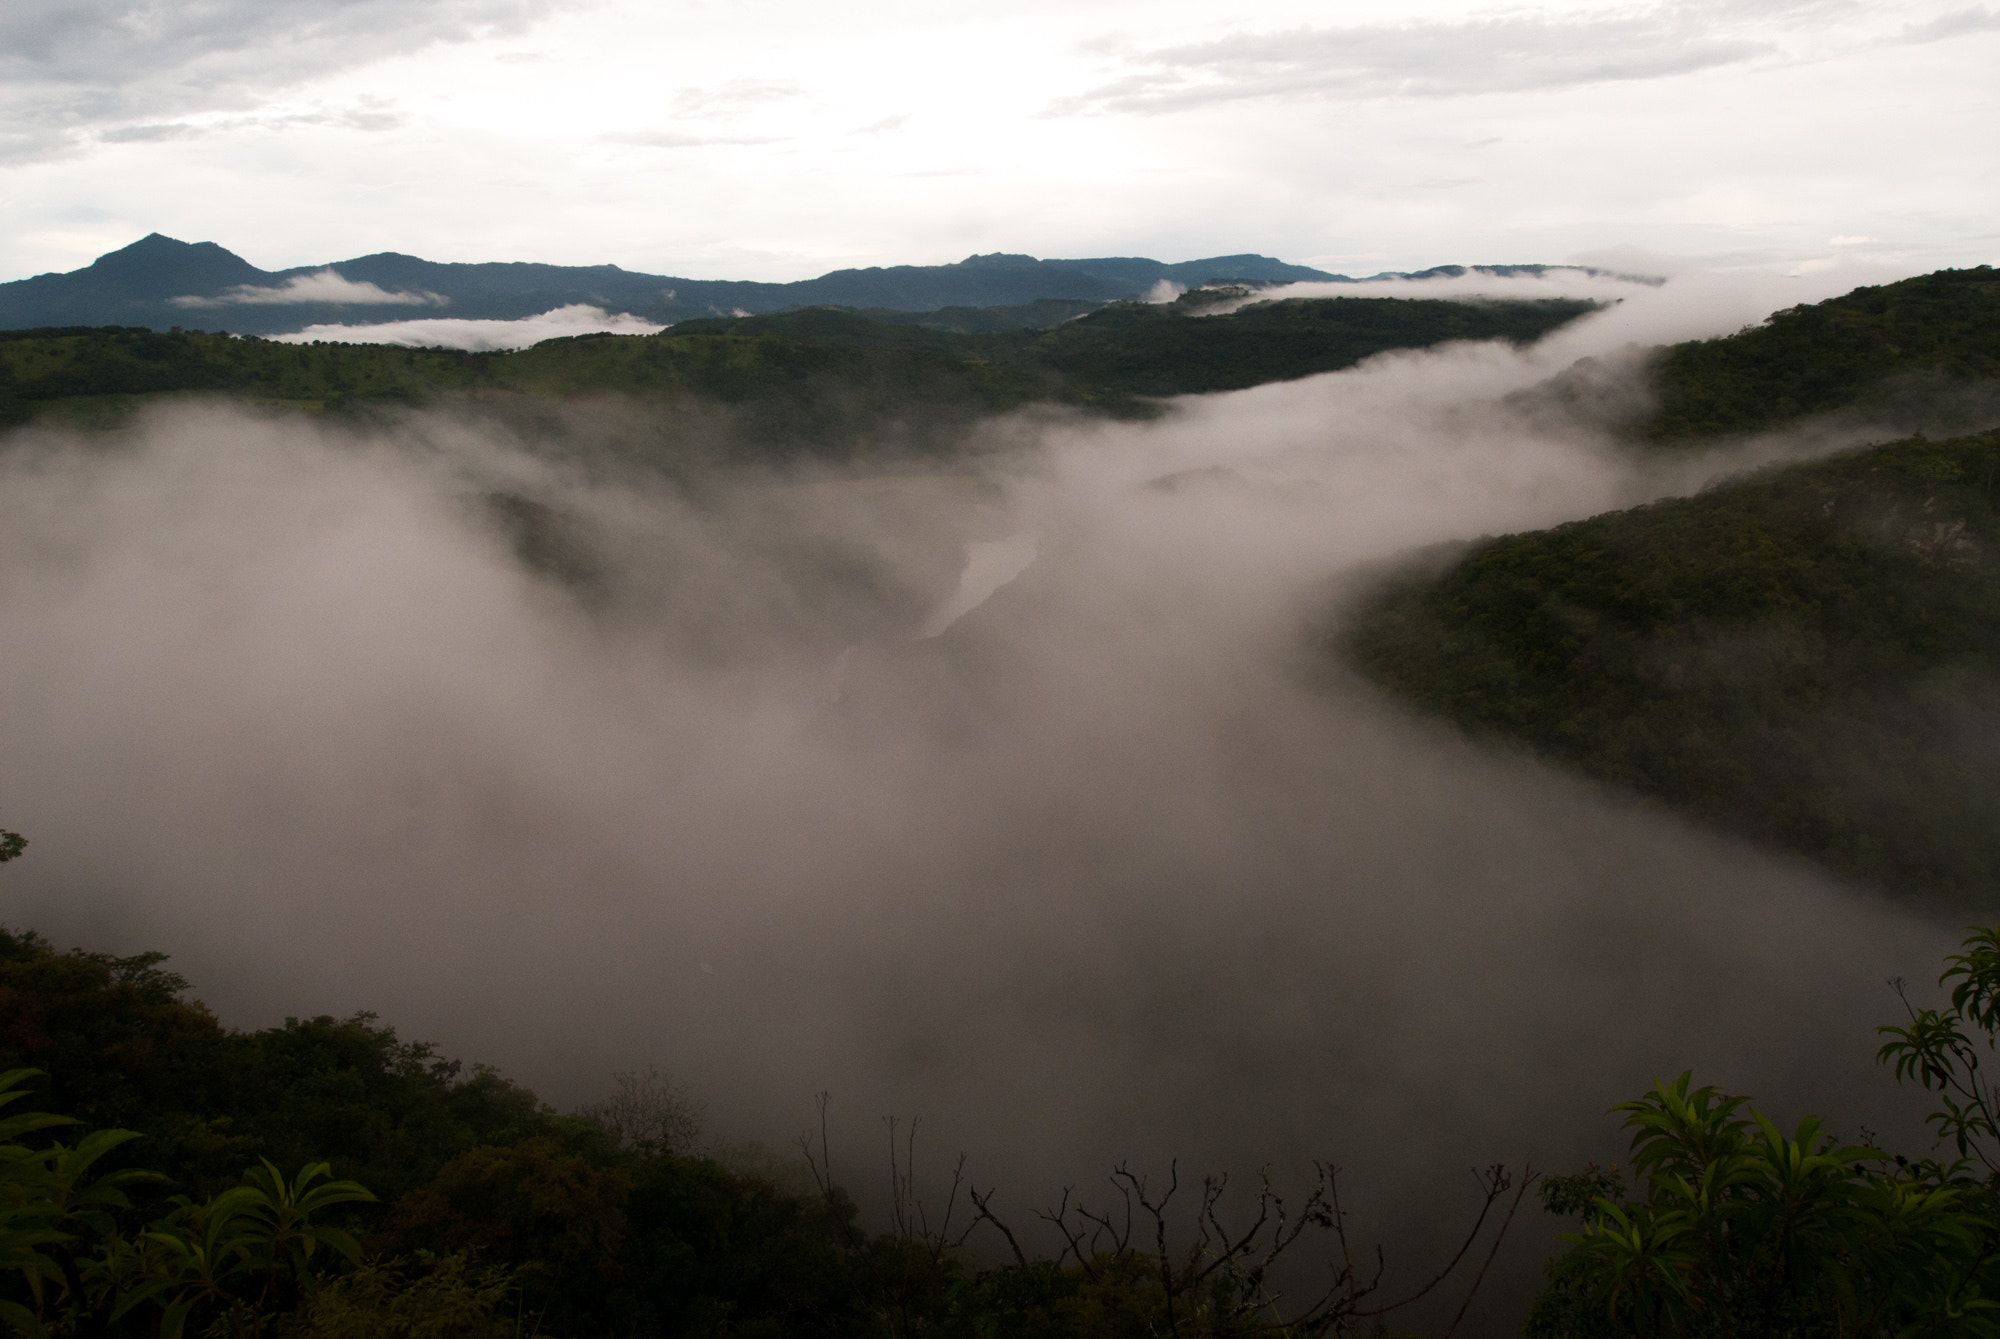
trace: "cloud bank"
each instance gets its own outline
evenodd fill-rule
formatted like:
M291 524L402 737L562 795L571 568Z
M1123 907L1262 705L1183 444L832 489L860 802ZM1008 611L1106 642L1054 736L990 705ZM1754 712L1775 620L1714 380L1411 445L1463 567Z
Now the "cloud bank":
M238 285L217 296L180 296L169 300L173 305L194 308L244 305L286 305L306 303L324 303L354 305L395 305L448 306L449 298L431 292L389 292L372 283L348 280L332 268L309 274L294 276L276 288L251 285Z
M434 45L518 32L566 5L557 0L219 0L190 5L169 0L12 0L0 14L0 162L31 160L71 152L99 130L129 140L163 117L241 110L310 79Z
M1732 23L1712 5L1663 5L1599 17L1531 10L1459 21L1320 27L1232 35L1214 41L1155 49L1127 57L1131 73L1048 106L1047 115L1095 113L1161 114L1222 102L1303 94L1328 98L1449 97L1559 89L1589 84L1663 78L1745 61L1777 52L1772 41L1742 33L1742 17Z
M1751 4L1719 4L1709 0L1685 0L1597 13L1542 8L1493 10L1463 18L1235 33L1215 40L1130 52L1121 58L1128 71L1103 85L1051 102L1045 116L1117 113L1153 115L1251 99L1302 96L1340 100L1456 97L1564 90L1583 86L1664 79L1771 58L1795 58L1781 39L1815 27L1845 28L1867 12L1840 0L1775 0ZM1978 5L1884 34L1851 33L1847 45L1928 43L1991 31L2000 21L1988 8Z
M296 332L269 337L278 342L307 343L318 341L454 348L475 351L526 348L544 340L593 333L640 335L656 333L666 327L627 313L609 313L591 305L573 304L517 320L429 318L367 324L314 324Z

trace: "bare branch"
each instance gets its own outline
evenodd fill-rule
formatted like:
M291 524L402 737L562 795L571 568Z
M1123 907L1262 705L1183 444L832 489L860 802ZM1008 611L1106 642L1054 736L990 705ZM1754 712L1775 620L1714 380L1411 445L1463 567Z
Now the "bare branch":
M990 1202L995 1190L990 1190L983 1196L973 1186L968 1186L968 1196L977 1213L973 1226L982 1220L991 1223L1005 1238L1019 1267L1027 1268L1028 1260L1019 1243L1009 1227L992 1212ZM972 1229L967 1228L968 1236Z
M1540 1176L1524 1164L1521 1182L1489 1252L1451 1324L1445 1332L1445 1339L1450 1339L1464 1318L1506 1236L1523 1197Z
M1503 1165L1497 1164L1484 1173L1475 1172L1485 1191L1484 1202L1465 1241L1449 1263L1425 1285L1416 1292L1398 1302L1368 1311L1356 1311L1356 1316L1379 1316L1402 1308L1420 1299L1441 1284L1461 1263L1478 1237L1494 1203L1512 1185Z

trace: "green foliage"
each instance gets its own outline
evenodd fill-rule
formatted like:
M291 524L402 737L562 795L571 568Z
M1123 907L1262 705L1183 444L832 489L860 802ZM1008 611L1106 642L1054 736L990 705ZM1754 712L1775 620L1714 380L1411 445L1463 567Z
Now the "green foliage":
M1376 298L1297 299L1257 302L1225 315L1203 315L1223 299L1245 296L1247 290L1197 290L1172 303L1113 303L1043 329L979 330L937 314L895 316L822 308L736 319L682 323L670 333L683 337L707 331L841 343L877 349L917 350L1002 368L1037 378L1042 397L1135 413L1137 398L1237 389L1349 367L1373 354L1400 348L1422 348L1453 340L1531 341L1597 307L1595 303L1571 299L1474 302Z
M1614 1336L1989 1336L2000 1334L2000 1178L1995 1177L1994 1089L1978 1073L1977 1051L1992 1051L2000 1018L2000 929L1975 929L1941 980L1953 988L1948 1008L1910 1011L1909 1026L1885 1026L1881 1057L1898 1075L1942 1096L1931 1123L1961 1154L1957 1162L1912 1161L1834 1140L1812 1116L1787 1133L1739 1097L1692 1085L1688 1073L1616 1108L1631 1131L1633 1188L1599 1169L1544 1182L1543 1199L1550 1212L1581 1219L1527 1322L1532 1339Z
M1049 1215L1068 1244L1056 1260L1028 1257L981 1196L955 1178L939 1219L916 1197L909 1140L891 1173L897 1192L889 1231L866 1230L851 1199L826 1177L823 1141L808 1194L688 1151L699 1124L686 1094L652 1070L625 1075L615 1098L560 1117L487 1070L471 1077L364 1016L241 1033L222 1029L154 955L59 954L36 935L0 933L6 1016L26 1023L9 1044L64 1059L77 1072L30 1091L31 1069L0 1075L0 1105L51 1105L0 1121L0 1319L25 1336L267 1339L532 1336L822 1336L1017 1339L1334 1335L1370 1328L1387 1313L1372 1280L1336 1263L1323 1296L1278 1306L1270 1271L1286 1251L1345 1257L1345 1227L1326 1167L1312 1192L1290 1203L1267 1183L1239 1207L1224 1202L1225 1179L1157 1187L1120 1168L1110 1190L1127 1198L1123 1224L1068 1197ZM1495 1203L1516 1184L1495 1168L1471 1239L1433 1284L1476 1289L1484 1270L1458 1269L1482 1232L1497 1250ZM135 1125L57 1141L83 1111L129 1110ZM1015 1248L1012 1263L982 1265L966 1244L977 1228ZM286 1161L270 1151L314 1142L339 1156ZM225 1179L209 1169L227 1155L248 1172ZM388 1179L365 1189L352 1168L372 1168Z
M1216 295L1198 290L1171 304L1115 304L1034 337L1025 354L1089 396L1162 396L1237 389L1344 368L1385 350L1425 348L1453 340L1502 340L1527 344L1599 305L1570 299L1471 302L1375 298L1297 299L1256 303L1226 315L1201 315Z
M1892 410L1898 401L1933 399L1954 385L2000 382L2000 271L1985 266L1962 270L1945 270L1881 286L1865 287L1822 303L1779 311L1763 323L1732 336L1675 345L1663 353L1654 370L1660 405L1645 434L1657 442L1679 442L1773 428L1809 415L1856 406Z
M355 1182L328 1180L324 1163L308 1166L289 1181L268 1161L248 1171L241 1183L201 1203L177 1195L159 1216L142 1216L127 1190L167 1179L139 1166L101 1171L98 1164L142 1136L131 1130L101 1129L84 1133L74 1144L34 1142L46 1131L80 1124L68 1116L29 1111L0 1120L0 1319L23 1336L106 1335L139 1323L162 1339L178 1339L192 1321L215 1321L236 1337L264 1334L275 1317L294 1314L317 1283L321 1250L352 1262L361 1252L352 1235L323 1216L336 1206L375 1198ZM25 1086L39 1071L16 1069L0 1074L0 1107L30 1096Z
M629 1177L622 1168L598 1166L547 1136L508 1146L475 1148L446 1164L428 1184L403 1196L382 1228L376 1243L392 1251L426 1249L440 1253L472 1252L517 1268L529 1289L529 1306L568 1321L576 1308L571 1299L592 1297L617 1278L625 1228L624 1205L630 1189Z
M535 1339L523 1326L516 1308L514 1280L508 1270L461 1254L441 1257L420 1253L416 1256L391 1260L373 1259L317 1288L286 1339Z
M223 335L119 328L14 332L0 342L0 424L22 422L39 413L111 413L146 396L217 394L317 411L377 404L476 400L491 411L497 397L546 402L617 396L646 405L704 406L721 414L719 430L735 450L844 453L887 444L928 450L982 418L1037 402L1126 415L1153 413L1141 397L1235 388L1344 367L1376 352L1458 339L1534 339L1592 307L1576 301L1466 303L1393 299L1338 299L1257 304L1233 315L1201 317L1198 293L1174 305L1116 303L1044 330L1015 319L813 308L770 316L684 322L652 337L596 335L551 340L522 351L481 353L331 343L285 344Z
M38 936L0 931L0 1065L37 1067L52 1075L45 1102L90 1124L135 1129L148 1136L148 1163L194 1194L211 1194L234 1182L237 1169L261 1156L286 1167L329 1159L337 1171L392 1197L427 1181L447 1162L470 1147L534 1127L545 1119L533 1095L486 1069L464 1070L423 1045L403 1042L369 1015L287 1021L278 1027L250 1033L225 1030L202 1004L181 999L187 981L163 968L159 953L124 958L80 951L57 952Z
M141 1243L148 1281L122 1299L120 1310L129 1310L143 1300L161 1307L160 1339L178 1339L191 1317L209 1310L223 1315L233 1339L265 1333L273 1316L295 1316L317 1283L315 1258L321 1246L352 1264L360 1260L361 1248L349 1232L314 1217L339 1203L372 1202L375 1197L357 1182L328 1180L326 1163L310 1164L289 1181L268 1161L246 1172L243 1182L201 1205L179 1196L174 1211L145 1230Z
M1939 983L1950 987L1949 1005L1941 1009L1919 1009L1910 1004L1900 982L1895 984L1908 1012L1907 1023L1877 1029L1887 1038L1877 1058L1892 1066L1899 1082L1914 1082L1938 1095L1941 1106L1928 1117L1941 1143L1948 1140L1961 1159L1976 1158L1988 1177L2000 1177L2000 1085L1981 1071L1980 1052L1993 1053L2000 1026L2000 929L1976 929L1964 940L1962 953L1950 957Z
M1936 442L1913 440L1735 480L1690 497L1472 545L1442 574L1408 572L1390 582L1343 633L1345 650L1373 679L1479 733L1506 738L1615 782L1659 796L1718 826L1786 845L1900 894L1987 905L2000 881L2000 829L1990 819L2000 777L1991 743L2000 725L2000 432Z
M353 344L286 344L197 332L163 334L122 330L0 341L0 425L51 412L90 423L94 412L111 415L147 396L217 394L317 413L385 404L476 402L492 412L514 400L553 402L614 395L651 405L701 404L722 411L726 436L739 448L844 452L879 437L903 437L920 446L983 416L1049 397L1047 385L1035 377L919 349L901 350L785 337L670 333L652 337L589 336L552 340L523 351L480 353Z

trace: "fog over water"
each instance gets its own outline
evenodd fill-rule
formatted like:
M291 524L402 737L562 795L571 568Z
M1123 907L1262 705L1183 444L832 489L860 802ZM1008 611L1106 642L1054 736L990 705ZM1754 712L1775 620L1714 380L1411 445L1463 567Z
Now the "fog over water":
M494 1063L561 1105L598 1095L611 1069L658 1063L707 1099L718 1131L783 1146L832 1090L837 1170L865 1191L884 1176L878 1116L921 1112L933 1172L958 1148L1017 1212L1115 1163L1287 1171L1326 1157L1350 1167L1356 1212L1414 1250L1436 1225L1422 1195L1470 1192L1469 1166L1527 1158L1558 1170L1623 1151L1604 1107L1679 1069L1754 1093L1782 1120L1813 1109L1916 1149L1918 1107L1870 1062L1892 974L1928 981L1955 932L1817 872L1409 715L1333 665L1318 648L1372 565L1417 545L1543 525L1645 500L1797 446L1780 442L1655 466L1501 400L1587 354L1740 318L1675 281L1523 353L1489 345L1385 356L1353 371L1198 400L1149 425L1029 419L997 425L963 461L893 470L746 472L677 485L586 451L532 453L486 422L410 414L364 430L199 406L160 411L114 441L20 431L0 456L0 822L33 842L0 886L5 921L112 952L162 948L230 1024L366 1009L453 1054ZM517 559L524 509L571 575L566 584ZM1523 1234L1509 1297L1518 1298L1547 1236Z

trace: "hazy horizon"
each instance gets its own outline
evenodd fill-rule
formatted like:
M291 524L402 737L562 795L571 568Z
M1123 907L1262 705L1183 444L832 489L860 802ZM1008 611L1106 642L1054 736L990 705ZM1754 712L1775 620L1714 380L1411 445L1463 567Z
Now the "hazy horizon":
M1920 1152L1924 1102L1873 1062L1892 977L1930 983L1960 924L1417 713L1342 668L1329 639L1383 571L1448 546L1687 494L1742 471L1880 440L1859 413L1685 450L1648 452L1533 388L1593 357L1593 394L1647 404L1646 348L1725 334L1861 285L2000 259L1999 9L1965 0L1578 0L1574 3L1036 0L960 4L544 0L20 0L0 8L0 276L70 271L150 233L217 244L273 272L392 250L444 262L524 261L765 282L990 253L1173 260L1252 253L1357 276L1454 264L1576 264L1665 279L1478 277L1340 287L1342 296L1601 297L1607 304L1531 345L1461 342L1379 354L1345 370L1174 401L1140 422L1040 405L981 422L927 459L869 441L839 460L730 454L723 406L578 394L395 401L343 369L486 366L478 359L271 349L218 339L87 336L41 356L65 408L0 433L0 825L32 843L0 876L0 921L101 952L163 951L230 1027L360 1010L570 1106L605 1094L613 1071L659 1065L707 1102L714 1135L786 1148L830 1089L839 1175L879 1207L881 1116L922 1116L926 1177L960 1149L1017 1217L1117 1162L1295 1176L1315 1157L1345 1164L1359 1223L1412 1272L1456 1228L1467 1169L1502 1161L1564 1172L1626 1149L1605 1108L1687 1068L1789 1122L1808 1112ZM658 327L573 298L518 320L470 320L433 298L318 272L275 292L184 294L187 327L318 301L284 337L507 349L557 334ZM253 384L147 375L245 355L327 373L286 406L165 392L113 427L119 389ZM1523 1226L1468 1333L1508 1331L1539 1283L1555 1224ZM901 348L864 367L891 420Z
M305 0L289 6L72 1L10 6L0 31L0 274L64 271L148 231L221 240L273 269L395 248L436 259L612 263L649 272L790 281L849 265L949 262L976 252L1183 257L1255 251L1338 272L1420 269L1438 263L1665 255L1703 266L1793 269L1846 259L1918 270L1992 259L1997 181L1971 125L1991 117L2000 13L1956 0L1614 3L1496 8L1459 0L1325 7L1267 0L1219 14L1193 3L818 8L788 0L659 10L618 0Z
M1118 1160L1291 1173L1315 1156L1347 1164L1356 1198L1409 1259L1453 1220L1395 1213L1396 1187L1448 1204L1467 1167L1506 1159L1564 1168L1623 1146L1605 1106L1680 1068L1755 1096L1787 1120L1812 1109L1921 1141L1914 1100L1872 1064L1872 1027L1894 1008L1885 978L1931 976L1955 925L1413 715L1324 663L1323 632L1373 566L1418 546L1559 521L1690 489L1752 463L1859 439L1782 437L1666 463L1636 457L1590 428L1510 408L1506 397L1573 363L1769 310L1754 284L1701 276L1638 294L1520 351L1483 343L1383 355L1349 371L1187 401L1159 423L1115 425L1030 414L991 424L977 452L933 465L756 467L674 484L618 461L618 413L580 406L555 454L481 418L411 411L347 428L196 405L150 411L108 451L41 427L14 434L0 494L0 570L11 632L0 658L0 707L11 719L5 822L32 835L31 858L7 869L9 920L109 952L162 949L233 1026L365 1008L463 1058L493 1063L565 1106L601 1094L613 1069L659 1064L709 1102L720 1134L783 1146L830 1088L843 1167L868 1196L882 1114L922 1115L932 1173L961 1148L1020 1212ZM578 590L523 568L483 498L498 492L550 507L597 576ZM1548 1235L1525 1230L1491 1306L1519 1305Z

